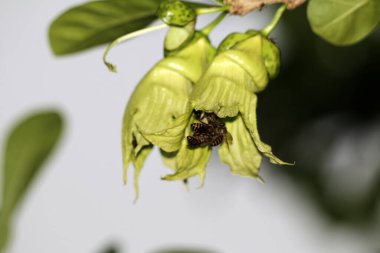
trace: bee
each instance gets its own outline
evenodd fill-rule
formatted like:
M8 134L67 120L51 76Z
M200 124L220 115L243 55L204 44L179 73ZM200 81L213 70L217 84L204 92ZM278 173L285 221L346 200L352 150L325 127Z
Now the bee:
M223 141L224 140L226 140L227 144L227 145L232 142L232 138L233 139L231 135L227 130L224 123L222 122L215 126L214 135L212 142L209 144L212 146L216 146L220 145Z
M228 132L225 126L225 122L220 122L220 120L214 113L210 113L199 111L194 111L195 118L201 122L191 124L191 129L193 132L191 136L187 136L187 139L189 146L194 148L199 147L203 147L208 145L212 147L220 145L225 139L227 142L227 144L232 141L232 136Z
M189 146L194 148L199 147L203 147L208 145L212 142L213 138L213 136L209 134L205 133L199 133L191 136L187 136L187 139Z
M203 123L194 123L192 124L191 125L191 130L195 133L203 133L210 132L212 127L213 126Z
M201 111L198 111L194 110L194 114L196 119L200 121L202 123L209 125L213 125L219 122L219 118L213 113L209 113Z

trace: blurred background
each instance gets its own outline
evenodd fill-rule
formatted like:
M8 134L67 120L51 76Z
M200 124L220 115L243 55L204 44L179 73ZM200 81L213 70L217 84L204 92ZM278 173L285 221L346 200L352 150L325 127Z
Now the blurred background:
M253 180L232 175L215 153L207 170L205 187L198 190L199 180L190 179L190 192L179 182L163 182L160 177L171 172L162 165L157 149L148 158L140 178L141 196L137 204L133 204L134 192L130 181L126 188L122 184L122 170L120 141L121 121L125 105L135 86L142 77L162 56L162 42L166 31L155 32L122 44L111 52L110 59L119 66L119 74L111 74L100 59L105 48L101 47L68 57L56 58L51 54L46 33L50 22L62 11L81 2L77 0L18 0L8 1L0 0L0 140L2 144L12 125L26 114L47 108L57 109L63 114L67 124L63 138L58 148L34 183L17 213L8 253L41 252L127 252L131 253L192 252L178 250L197 249L203 252L238 253L265 252L296 252L373 253L380 252L380 105L377 87L380 83L380 29L363 41L351 47L335 47L323 41L312 33L306 18L306 6L287 13L272 37L282 50L283 63L279 77L270 83L267 89L259 94L258 121L262 139L273 146L275 154L286 161L295 161L296 165L292 167L271 166L266 160L262 166L263 184ZM263 27L271 18L274 9L266 8L262 11L242 17L228 17L210 36L215 46L230 32ZM215 16L211 15L199 19L200 28Z

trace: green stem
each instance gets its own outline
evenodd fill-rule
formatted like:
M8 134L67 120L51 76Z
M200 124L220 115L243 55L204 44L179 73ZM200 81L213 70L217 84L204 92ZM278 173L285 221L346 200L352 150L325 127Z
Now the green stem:
M205 27L200 31L207 36L224 18L227 14L229 12L222 12L218 17Z
M196 9L196 14L198 15L209 14L218 12L225 11L229 10L230 6L226 5L221 6L208 8L202 8Z
M283 5L277 9L276 13L275 13L274 17L269 25L262 30L261 31L262 34L267 37L274 29L277 25L281 18L287 7L287 5L285 4Z
M110 50L115 46L125 41L147 33L162 29L166 27L167 27L166 23L161 25L146 28L127 34L120 37L115 40L110 44L108 46L106 50L103 55L103 61L104 63L108 68L111 72L117 72L117 67L113 64L107 61L106 59Z

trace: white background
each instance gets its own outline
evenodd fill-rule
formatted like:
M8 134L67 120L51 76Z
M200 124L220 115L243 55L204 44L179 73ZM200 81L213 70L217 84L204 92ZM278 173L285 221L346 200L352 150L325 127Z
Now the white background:
M12 253L47 253L98 252L107 245L115 243L125 252L138 253L149 253L168 247L197 247L225 253L242 253L261 252L276 253L319 252L329 253L370 252L371 244L367 243L373 239L341 226L337 228L322 218L307 196L275 173L283 168L270 167L265 163L262 169L265 185L250 179L233 176L215 155L208 169L205 188L197 190L198 181L192 179L189 193L180 182L163 182L159 178L170 171L162 165L157 151L149 156L140 178L141 197L137 204L133 204L134 193L132 185L123 186L120 144L121 120L124 108L133 89L143 75L162 55L163 30L134 40L118 47L111 52L110 59L119 66L119 74L111 74L100 61L104 46L81 54L60 58L54 57L50 51L47 36L48 23L65 9L80 2L72 0L14 0L10 1L0 0L0 139L3 143L5 134L16 121L28 113L39 109L56 108L63 113L67 124L62 142L31 189L15 218L12 240L8 251ZM243 18L230 18L227 26L219 27L212 35L212 41L216 44L230 31L243 31L248 28L261 28L269 20L268 11ZM200 23L204 24L210 18L203 18Z

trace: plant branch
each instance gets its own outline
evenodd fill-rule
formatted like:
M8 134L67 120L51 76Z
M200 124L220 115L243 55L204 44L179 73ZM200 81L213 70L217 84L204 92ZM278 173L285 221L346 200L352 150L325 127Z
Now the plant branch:
M196 14L199 15L208 14L224 11L226 11L230 9L230 6L226 5L221 6L208 8L202 8L196 9Z
M282 3L286 4L288 9L294 9L303 4L306 0L224 0L224 4L230 5L230 10L229 8L230 13L240 15L245 15L250 12L257 10L261 10L263 8L267 5L278 3Z
M208 34L222 21L227 14L229 12L222 12L218 17L205 27L201 30L202 33L206 35L210 35Z

